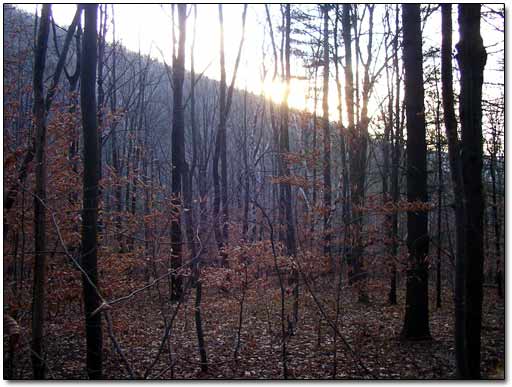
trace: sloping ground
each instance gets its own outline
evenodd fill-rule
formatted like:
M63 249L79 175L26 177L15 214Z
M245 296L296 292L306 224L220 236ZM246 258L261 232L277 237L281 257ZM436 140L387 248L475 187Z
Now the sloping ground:
M237 363L233 358L238 326L239 302L231 295L205 288L203 295L203 317L209 364L207 374L200 371L194 320L194 297L190 296L177 312L170 338L148 376L150 378L170 379L245 378L278 379L283 377L279 294L276 290L254 285L245 299L239 358ZM338 337L336 378L349 379L372 378L395 379L446 379L455 377L453 330L453 309L450 292L445 289L445 304L441 310L431 310L431 324L432 341L405 342L398 339L403 319L403 294L399 295L399 306L386 306L384 287L375 286L372 290L370 305L362 305L349 301L356 298L348 289L342 296L339 329L351 350ZM128 361L138 377L142 377L157 355L165 331L161 305L168 309L163 311L169 320L174 307L161 301L155 288L114 307L111 313L114 333ZM333 378L334 350L332 330L326 321L320 321L318 310L310 295L302 293L300 303L300 319L297 329L287 339L287 362L289 378L308 379ZM85 379L85 342L79 304L70 305L51 317L52 322L47 327L47 335L49 378L60 379ZM494 289L486 289L482 338L482 375L487 378L503 378L504 354L504 304L496 298ZM105 377L109 379L124 379L130 376L104 328ZM27 313L21 321L24 333L21 347L15 359L14 378L31 378L30 360L27 343L29 322ZM332 304L322 295L328 291L317 292L327 311L333 311ZM6 341L4 337L4 365L6 354ZM162 286L162 294L167 290Z

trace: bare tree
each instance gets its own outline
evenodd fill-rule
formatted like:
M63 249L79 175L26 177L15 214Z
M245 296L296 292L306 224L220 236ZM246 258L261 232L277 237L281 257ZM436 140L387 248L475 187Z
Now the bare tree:
M482 95L483 73L487 58L487 54L480 33L480 4L475 4L459 5L459 28L460 40L457 46L457 55L461 76L460 106L462 158L465 214L464 218L465 268L465 285L464 315L467 364L467 374L461 374L461 377L480 378L480 357L482 314L484 253L483 248L483 222L484 200L482 178L483 152L482 117Z
M45 204L46 200L47 171L46 166L46 137L47 133L46 122L46 113L44 95L44 74L46 62L51 11L51 4L44 4L41 13L41 18L34 55L33 87L34 97L33 110L36 134L35 141L35 159L36 163L35 180L34 211L34 229L35 247L33 293L32 308L32 358L33 374L35 379L43 379L45 372L43 349L44 300L45 296L46 268L46 243L47 239L45 222L46 216Z
M181 220L181 206L182 184L186 177L185 168L185 149L184 127L185 129L183 98L183 87L185 72L186 13L187 4L178 4L179 32L177 55L173 56L173 71L172 75L173 83L173 110L172 135L171 139L172 143L172 163L173 167L172 176L172 181L173 209L171 223L171 246L172 252L171 256L172 282L172 287L171 300L176 302L181 298L183 277L179 271L182 264L182 243Z
M349 282L358 284L358 301L366 304L369 300L366 285L367 272L363 264L362 258L364 247L362 238L363 226L363 219L361 213L354 213L354 209L363 205L364 201L365 180L366 168L367 134L368 123L364 122L362 126L359 120L356 126L356 114L354 106L359 106L357 89L354 89L354 79L352 67L352 37L351 30L353 26L352 18L353 14L351 5L343 4L342 20L343 36L345 48L345 91L348 120L348 143L350 163L349 167L351 196L351 205L352 209L350 222L353 224L352 241L352 245L350 255L350 259L352 263L352 269ZM358 98L354 102L354 96Z
M324 253L329 260L330 268L333 273L335 264L331 259L331 232L330 228L331 210L331 193L332 189L331 184L331 143L330 132L329 109L329 105L328 101L329 97L329 11L330 5L323 5L321 8L323 15L323 64L324 68L323 79L323 97L322 102L323 114L322 121L323 131L324 153L323 167L324 187Z
M220 63L221 73L219 99L219 123L216 137L212 171L214 186L214 192L213 213L215 225L215 232L218 246L221 257L221 264L226 265L225 245L228 241L229 219L227 171L226 127L232 102L234 87L241 56L245 35L245 25L247 10L247 4L244 5L242 17L242 33L231 81L229 88L227 88L226 77L224 45L224 26L222 6L223 5L219 4L220 44ZM219 224L220 205L222 201L222 233ZM219 160L220 162L220 176L219 173Z
M455 116L452 74L452 9L450 3L441 5L442 15L441 71L444 123L448 146L448 152L454 198L454 208L456 220L455 234L456 240L456 262L454 299L455 309L455 326L456 360L459 377L467 373L464 326L464 267L465 263L464 248L464 233L463 226L464 222L462 168L461 160L459 156L460 148L460 143L457 132L457 121Z
M503 277L501 259L501 231L502 227L501 223L501 219L499 215L498 190L498 176L499 156L498 154L501 148L500 139L501 133L499 129L499 125L502 124L503 114L503 109L492 109L489 119L491 127L491 142L488 147L488 151L490 156L490 163L489 167L491 176L491 202L494 231L495 240L494 243L496 259L495 281L497 288L498 297L502 299L504 298L503 287Z
M420 9L419 4L403 4L402 9L404 66L405 72L405 95L407 126L407 199L409 203L418 207L425 204L428 199L427 194L426 135L424 109L423 63ZM421 339L430 338L428 306L428 268L426 260L429 245L428 236L428 214L426 209L420 207L416 211L407 211L407 244L409 252L409 265L407 271L406 311L403 329L401 335L407 339Z
M286 154L290 152L289 135L289 111L288 100L290 89L290 45L291 17L290 6L288 3L285 7L284 46L284 82L285 86L284 95L281 105L281 118L279 138L279 172L280 176L286 178L290 176L290 171L285 159ZM284 216L283 220L286 225L286 234L285 242L287 255L293 258L296 254L296 233L293 212L291 188L289 182L280 183L280 207ZM292 281L294 282L294 321L298 322L298 274L294 273Z
M82 253L81 262L84 272L82 276L87 348L87 372L90 379L102 379L102 332L101 313L93 313L100 307L100 298L97 290L99 285L97 265L98 243L98 215L99 151L99 146L96 99L97 39L97 4L88 4L83 6L85 11L85 21L82 51L80 101L81 105L84 143L83 148L83 160L84 164L83 183L82 239Z

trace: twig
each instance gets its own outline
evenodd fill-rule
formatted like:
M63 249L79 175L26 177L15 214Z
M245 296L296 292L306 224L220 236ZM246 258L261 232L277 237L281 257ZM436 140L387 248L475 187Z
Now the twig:
M316 295L313 291L305 274L304 273L300 264L296 259L294 261L300 273L304 280L305 285L312 297L320 312L326 321L342 340L357 365L361 367L365 371L374 378L377 379L377 376L370 370L366 366L362 361L360 357L358 356L344 337L339 331L337 326L333 323L324 310Z
M131 378L134 379L138 378L138 375L136 375L127 359L122 350L117 340L114 335L112 323L112 319L110 314L110 310L103 314L107 323L109 337L114 345L115 348L117 352L121 358Z

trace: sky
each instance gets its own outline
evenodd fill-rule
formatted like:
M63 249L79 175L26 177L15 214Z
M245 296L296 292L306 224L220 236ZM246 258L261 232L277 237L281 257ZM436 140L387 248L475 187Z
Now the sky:
M172 51L171 40L171 4L114 4L116 39L132 51L150 54L157 59L171 64ZM245 40L236 85L240 89L246 88L257 94L264 92L277 102L281 100L284 88L279 82L272 83L270 79L273 67L272 54L264 4L249 4L247 12ZM219 31L218 8L217 4L202 4L197 6L197 31L195 47L195 60L196 74L205 71L205 76L219 80L220 69L219 60ZM223 4L227 77L230 82L242 31L242 18L243 4ZM292 79L289 100L290 107L312 110L312 101L306 102L308 81ZM439 12L430 18L424 32L424 45L440 46L440 17ZM64 26L70 24L76 9L76 4L53 4L52 10L56 23ZM504 36L494 31L486 22L482 22L481 27L485 45L490 46L488 50L494 50L504 47ZM494 71L499 67L495 57L490 56L486 68L486 80L493 80L498 83L504 81L504 72ZM375 89L375 96L370 105L370 114L378 114L378 100L386 97L385 80L383 79ZM331 116L333 120L337 118L337 100L333 66L331 66L330 96ZM280 23L279 5L271 5L270 9L274 19L273 26L276 44L279 45L280 32L277 27ZM186 68L190 68L190 48L193 32L193 18L192 13L187 22L187 49ZM305 76L306 72L300 59L292 57L292 75ZM383 29L381 18L376 9L374 20L375 49L380 38L379 33ZM269 76L262 82L262 61L264 44L266 48L265 61ZM19 4L18 7L32 13L36 10L36 4ZM458 40L456 12L453 17L454 34L453 39L454 45ZM112 41L112 26L109 25L107 40ZM309 8L313 13L318 11L316 6L310 4ZM318 74L321 86L322 69ZM109 5L107 13L112 14L112 9ZM317 108L320 114L321 102Z
M171 6L167 4L114 4L114 10L116 27L116 39L132 51L139 51L143 54L149 54L158 59L171 63L172 53L171 30ZM238 88L244 88L246 83L249 90L259 93L261 89L261 39L265 23L263 5L249 5L247 10L246 33L242 57L237 78L237 84ZM218 79L220 71L219 58L219 31L218 8L217 4L202 4L198 6L197 23L197 31L195 47L195 65L197 74L206 69L205 74L212 78ZM243 6L236 4L223 4L227 76L230 80L242 32L242 16ZM73 4L53 4L52 9L56 22L61 25L68 25L71 21L77 7ZM191 14L187 23L187 50L186 67L190 69L190 48L193 32L193 18ZM17 7L33 13L37 5L31 4L21 4ZM112 27L108 26L110 30L107 40L112 41ZM107 12L112 13L110 6Z
M116 38L130 50L144 54L150 54L161 61L165 60L169 65L172 61L171 30L171 4L114 4ZM271 46L264 4L249 4L247 12L245 38L240 66L237 76L237 87L241 89L246 88L250 91L257 94L264 92L277 102L281 101L285 89L280 82L272 83L271 78L273 67ZM197 74L206 69L205 75L218 80L220 76L219 51L219 24L217 4L202 4L198 7L195 52L195 69ZM241 37L243 4L223 4L224 20L226 68L228 82L230 81ZM289 98L289 105L295 108L312 110L312 101L306 102L306 80L291 80ZM69 25L76 10L76 4L53 4L51 10L58 25ZM270 5L270 11L273 16L273 29L279 51L280 33L277 28L280 23L279 5ZM190 68L190 49L193 33L193 18L191 14L187 22L187 48L186 69ZM292 75L305 76L305 71L300 60L292 57ZM330 103L334 120L337 115L335 108L337 102L334 79L331 79ZM268 72L267 78L262 83L262 47L264 43L266 47L266 68ZM35 13L36 4L21 4L16 6L30 13ZM112 41L112 29L110 25L107 40ZM318 72L320 86L322 70ZM107 12L112 13L110 6ZM317 109L321 109L320 102Z

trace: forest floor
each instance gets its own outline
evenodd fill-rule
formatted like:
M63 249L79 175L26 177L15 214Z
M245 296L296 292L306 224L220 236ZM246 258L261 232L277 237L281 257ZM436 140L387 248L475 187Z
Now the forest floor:
M115 305L110 312L114 334L136 377L143 377L150 364L155 363L146 377L150 379L279 379L283 377L281 334L280 301L278 289L264 289L253 286L245 298L238 362L234 362L233 355L238 331L240 304L233 296L210 288L203 289L202 317L209 363L208 372L201 372L197 347L194 317L194 289L178 311L168 340L156 362L154 362L164 335L164 313L169 320L175 305L164 311L155 290L143 292L124 303ZM441 309L432 308L434 297L431 293L430 329L433 340L413 342L402 341L399 337L404 315L404 291L399 292L398 306L388 306L384 284L370 290L370 305L355 303L356 295L349 289L342 294L339 328L344 340L337 339L336 364L336 379L450 379L455 377L453 326L453 307L451 291L444 289L444 303ZM302 289L300 301L299 322L293 335L286 338L288 378L307 379L328 379L333 377L334 354L333 333L327 321L321 318L317 306L309 293ZM85 379L85 347L82 314L79 302L70 305L49 317L46 330L48 379ZM482 339L482 377L487 378L503 378L505 341L504 302L497 299L495 289L485 288ZM108 379L123 379L130 378L127 368L115 349L104 323L104 377ZM28 345L26 339L19 349L15 358L14 379L31 379L31 371ZM327 312L332 317L334 304L319 290L317 294ZM29 332L28 314L20 323L24 332ZM5 374L6 339L4 335L4 378Z

